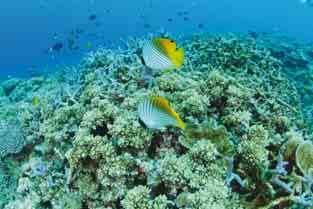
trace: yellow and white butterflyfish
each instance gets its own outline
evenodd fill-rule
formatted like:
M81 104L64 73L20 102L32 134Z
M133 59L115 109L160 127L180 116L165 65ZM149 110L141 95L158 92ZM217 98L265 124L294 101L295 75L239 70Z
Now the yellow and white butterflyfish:
M143 54L143 59L145 63L146 66L154 70L172 70L180 68L183 64L184 60L184 52L183 48L176 48L176 44L173 40L165 38L153 38L152 40L148 40L144 45L142 50Z
M138 106L138 112L140 120L144 123L146 127L153 129L161 129L165 127L170 125L178 127L182 129L185 129L186 125L185 124L180 117L178 113L176 113L174 109L170 107L169 101L160 96L153 96L142 101Z

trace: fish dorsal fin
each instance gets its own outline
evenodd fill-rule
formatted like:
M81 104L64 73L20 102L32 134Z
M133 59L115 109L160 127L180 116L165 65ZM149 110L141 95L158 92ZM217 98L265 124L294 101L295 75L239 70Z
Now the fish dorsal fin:
M184 57L184 52L183 48L179 48L179 49L176 48L177 46L174 40L163 38L154 38L153 41L154 46L163 54L170 59L173 64L174 64L175 68L180 68L183 63Z
M175 53L176 49L176 43L173 41L169 39L163 38L155 38L151 41L153 41L153 45L163 54L168 57L171 58L171 55Z
M153 105L161 111L170 116L174 118L177 123L177 126L183 129L186 127L186 126L182 120L181 119L178 113L173 110L170 106L169 102L165 98L158 96L154 96L150 98L150 99Z

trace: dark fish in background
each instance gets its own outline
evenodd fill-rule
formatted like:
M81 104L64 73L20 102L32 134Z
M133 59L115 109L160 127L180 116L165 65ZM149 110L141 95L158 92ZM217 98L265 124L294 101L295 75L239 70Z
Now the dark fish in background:
M88 19L91 21L95 20L97 17L95 14L91 14Z
M200 28L200 29L204 28L204 24L200 23L199 25L198 23L198 28Z
M172 22L174 20L172 18L168 18L168 22Z
M179 16L183 16L183 12L182 11L178 11L177 14Z
M249 30L248 33L248 35L255 39L259 37L257 36L259 36L257 32Z
M52 46L52 50L55 51L59 52L63 47L64 46L63 43L59 42L56 43Z
M189 21L190 20L189 17L184 17L183 20L185 21Z
M151 27L151 25L147 23L145 23L144 25L144 29L145 28L147 29Z

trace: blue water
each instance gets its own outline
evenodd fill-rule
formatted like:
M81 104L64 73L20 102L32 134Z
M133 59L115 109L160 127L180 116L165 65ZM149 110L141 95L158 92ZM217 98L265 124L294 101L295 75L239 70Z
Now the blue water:
M12 76L28 76L33 73L42 73L53 70L58 66L78 63L82 56L91 50L103 45L110 46L116 43L122 38L145 35L150 32L154 32L161 28L173 33L185 34L202 31L215 32L245 32L249 30L281 33L297 39L311 42L313 35L313 8L302 4L297 0L264 0L260 1L242 0L197 0L193 1L173 0L164 1L150 0L140 0L136 1L126 0L122 1L114 0L87 0L83 1L75 0L30 0L26 1L16 0L7 1L3 0L0 7L0 80ZM67 40L71 35L71 30L84 30L75 41L75 46L79 46L78 50L69 50L67 46ZM47 53L52 46L59 42L63 43L64 47L58 52ZM90 15L96 15L95 20L90 20ZM198 28L199 24L203 24L204 28Z

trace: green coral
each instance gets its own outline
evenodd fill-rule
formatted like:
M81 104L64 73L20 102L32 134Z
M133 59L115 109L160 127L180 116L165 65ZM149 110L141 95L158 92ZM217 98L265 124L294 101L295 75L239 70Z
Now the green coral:
M144 186L138 186L134 188L130 190L129 190L125 197L122 201L122 206L126 209L165 209L169 208L167 206L170 201L168 201L166 197L162 195L158 196L153 199L152 199L150 194L151 190L148 188Z

